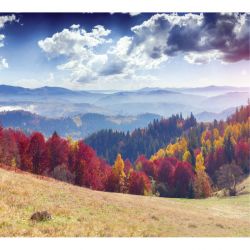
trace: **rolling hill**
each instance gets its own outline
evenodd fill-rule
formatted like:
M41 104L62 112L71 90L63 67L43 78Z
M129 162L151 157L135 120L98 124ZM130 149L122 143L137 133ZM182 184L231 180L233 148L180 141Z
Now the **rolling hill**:
M201 103L201 104L205 109L205 110L213 112L215 111L220 112L226 109L228 109L228 107L235 107L239 106L244 105L246 104L248 99L250 96L249 92L228 92L228 93L220 95L207 98L206 100Z
M0 168L0 235L9 237L18 236L46 236L50 237L67 236L158 236L166 237L171 236L250 236L250 178L247 179L237 187L242 191L238 197L218 198L214 197L201 200L153 197L101 192L75 186L43 177L21 172L17 173ZM41 210L46 210L52 214L52 220L41 222L33 222L29 219L33 213Z
M205 111L195 115L196 119L200 122L200 121L205 122L211 122L215 120L216 119L217 121L224 120L225 120L231 115L235 112L236 108L233 107L225 110L222 110L224 111L218 113L214 112L207 112Z
M5 111L16 110L20 109L51 118L55 118L73 116L79 114L94 113L111 116L122 115L128 116L133 115L137 115L145 113L152 113L163 116L168 116L173 114L182 112L184 116L189 115L192 111L195 115L204 112L221 112L226 109L246 104L249 97L249 88L244 87L216 86L211 86L195 88L145 88L137 90L114 92L116 91L95 91L71 90L63 88L46 86L41 88L33 89L4 85L0 85L0 110Z
M219 95L231 92L249 92L250 90L250 88L248 87L242 87L224 86L219 86L212 85L204 87L185 88L179 88L178 91L184 93L189 93L206 96L210 97Z
M115 116L110 116L94 113L89 113L77 115L70 117L53 118L49 118L25 111L18 110L16 111L0 112L0 124L5 127L19 128L29 133L33 131L37 131L41 132L47 136L50 136L56 130L62 137L70 136L74 138L84 138L89 135L102 129L110 129L127 132L139 127L144 127L148 125L148 123L155 119L159 119L161 116L154 114L143 114L135 116L123 116L119 115Z

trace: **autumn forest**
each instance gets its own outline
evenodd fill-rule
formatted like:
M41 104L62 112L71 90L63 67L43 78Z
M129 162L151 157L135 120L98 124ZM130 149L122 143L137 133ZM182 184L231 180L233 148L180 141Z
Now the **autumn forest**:
M55 132L47 140L41 133L37 132L27 135L20 130L0 128L0 159L2 167L7 166L34 174L48 176L66 182L96 190L125 193L140 195L153 195L165 197L202 198L211 196L212 192L222 188L227 188L231 195L235 195L234 187L236 182L249 172L249 152L250 148L249 135L249 118L250 104L237 110L234 114L228 118L226 122L216 120L212 123L197 123L193 115L184 120L181 115L175 115L167 119L156 120L144 129L138 129L125 135L110 131L102 131L87 140L95 148L95 141L103 141L99 145L103 147L103 152L97 154L95 150L83 140L75 141L71 138L63 138ZM113 164L107 163L114 159ZM143 151L147 145L148 150ZM101 152L98 147L97 152Z
M0 237L183 237L241 237L250 236L250 90L249 86L250 72L250 13L245 12L163 12L164 8L157 12L84 12L80 8L69 12L11 12L11 8L6 12L0 13Z

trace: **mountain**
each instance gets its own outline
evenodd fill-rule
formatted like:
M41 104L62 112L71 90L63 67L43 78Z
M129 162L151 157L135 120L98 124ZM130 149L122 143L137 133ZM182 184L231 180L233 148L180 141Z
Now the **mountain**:
M195 94L209 97L223 94L230 92L249 92L250 90L250 88L248 87L242 87L224 86L219 86L212 85L204 87L185 88L179 88L167 89L169 90L184 93Z
M194 87L188 88L176 87L178 88L172 87L161 88L157 87L146 87L138 90L138 92L148 92L160 90L165 90L173 92L184 93L189 94L193 94L205 96L212 96L230 92L249 92L250 90L250 88L248 87L240 87L228 86L224 86L208 85L210 86L200 87Z
M160 90L142 91L120 92L112 94L109 95L98 100L95 104L97 105L101 105L105 106L108 105L112 105L124 103L154 103L158 102L167 103L176 103L186 105L191 105L189 104L195 105L195 104L205 100L205 97L188 94L184 94L176 92L166 90L162 89L158 89Z
M103 93L94 93L87 91L80 91L70 90L65 88L55 87L49 87L47 86L33 89L13 86L4 85L0 85L0 101L8 101L12 100L19 101L29 101L38 102L36 101L45 102L50 101L59 102L63 102L67 101L75 103L83 102L84 103L92 103L102 97L107 95Z
M14 86L6 85L0 85L0 92L1 94L14 95L18 94L21 95L41 94L52 95L70 94L74 94L75 92L71 90L63 88L57 87L47 87L47 86L39 88L32 89L28 88Z
M143 113L145 110L150 113L156 113L162 116L167 117L173 115L171 114L181 113L185 116L190 115L191 112L196 113L204 111L197 106L196 107L177 103L159 102L130 102L126 103L116 103L115 105L109 104L110 105L105 105L106 110L113 111L114 113L118 113L124 115L137 115Z
M202 112L195 115L197 121L202 122L200 121L206 122L210 122L216 119L217 121L222 120L226 120L226 118L233 114L235 112L236 108L229 108L219 113L211 112Z
M183 91L202 92L200 91L205 92L203 91L208 92L220 91L224 92L241 91L245 91L249 90L249 87L242 87L226 86L221 86L211 85L209 86L202 87L186 88L182 88Z
M203 112L221 112L226 109L246 104L250 94L249 88L225 86L212 86L193 88L145 88L137 90L114 92L116 91L95 91L71 90L64 88L46 86L41 88L33 89L4 85L0 85L0 111L23 110L38 114L50 118L71 117L80 114L94 113L109 116L115 116L119 115L128 116L135 116L146 113L151 113L166 117L176 113L181 113L186 116L193 112L193 114L199 114Z
M85 114L76 115L72 117L50 118L44 117L30 112L24 111L17 111L0 112L0 124L6 127L19 128L29 133L33 131L39 131L43 133L48 137L56 130L62 137L71 136L78 139L83 138L89 135L102 129L110 129L127 132L139 127L144 127L150 122L155 119L159 119L161 116L154 114L143 114L136 116L108 116L100 114L89 113Z
M57 118L64 117L73 116L78 114L93 113L108 115L112 115L112 111L108 110L107 108L103 108L89 103L75 103L64 101L59 102L56 98L56 101L51 99L46 101L16 101L14 100L9 102L5 101L0 103L0 111L4 111L21 110L27 111L38 114L42 116L46 116L48 118Z
M247 101L250 96L249 92L231 92L221 95L210 97L205 100L201 102L201 106L207 111L214 112L215 110L218 112L220 112L230 107L234 107L244 105L248 104L247 103Z

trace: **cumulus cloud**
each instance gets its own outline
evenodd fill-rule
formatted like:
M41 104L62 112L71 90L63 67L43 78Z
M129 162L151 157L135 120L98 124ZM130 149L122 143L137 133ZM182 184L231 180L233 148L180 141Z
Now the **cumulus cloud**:
M211 50L213 51L205 52L190 52L185 55L184 58L188 63L193 64L201 65L202 64L206 64L212 61L213 60L220 59L222 57L222 53L217 50Z
M97 54L95 50L98 46L112 42L108 37L110 35L111 31L107 29L100 25L95 26L90 32L88 32L82 28L80 28L80 25L73 24L69 29L65 29L60 32L56 33L51 37L46 38L38 42L39 47L47 54L49 58L64 56L66 59L66 63L56 66L60 70L67 70L71 72L71 76L73 81L80 82L86 82L91 81L95 79L98 71L103 65L106 61L108 57L104 54Z
M12 15L0 16L0 30L4 28L7 23L10 23L14 21L16 22L20 22L19 21L14 14ZM5 69L7 69L9 66L6 59L1 57L0 58L0 70ZM4 47L4 43L5 35L0 33L0 48Z
M166 54L161 57L152 59L145 51L145 44L143 44L133 47L134 41L134 37L125 36L119 39L116 44L109 49L107 53L108 57L107 62L105 63L101 72L102 75L113 75L122 74L128 77L136 78L136 73L142 70L150 70L158 67L162 62L167 60Z
M166 56L174 56L178 54L183 53L186 60L192 63L198 62L201 63L206 63L214 59L218 59L225 62L236 62L242 60L249 60L250 18L248 14L239 14L235 13L231 14L216 14L210 13L206 14L187 14L183 15L171 14L157 14L141 24L131 28L134 33L133 46L133 50L143 45L145 53L154 60Z
M12 15L0 16L0 29L4 28L4 27L6 23L10 23L14 21L19 22L19 21L13 13Z
M83 83L99 80L99 77L110 79L115 78L134 79L143 72L157 68L170 58L181 55L188 63L195 64L205 64L214 60L218 60L224 63L231 63L243 60L249 60L250 22L250 18L248 14L241 14L237 13L229 14L212 13L204 14L195 14L189 13L184 15L172 14L156 14L142 23L131 28L132 35L122 37L115 42L110 39L111 30L105 29L102 25L95 26L89 33L77 24L73 24L69 29L65 29L60 32L56 33L52 36L38 42L39 47L47 54L49 58L58 57L65 57L65 63L61 64L57 66L58 70L69 71L74 82Z
M103 43L108 42L105 38L109 35L111 31L107 29L100 25L94 27L90 33L85 30L80 28L80 26L74 24L69 29L65 29L58 33L56 33L52 36L38 42L39 47L51 57L56 57L61 55L68 56L75 56L79 55L79 57L84 57L87 59L92 53L91 49Z
M16 21L14 22L19 22L18 18L17 20L16 17L13 13L13 15L0 16L0 30L4 28L7 23L10 23ZM0 34L0 48L4 46L4 42L5 36L4 34Z

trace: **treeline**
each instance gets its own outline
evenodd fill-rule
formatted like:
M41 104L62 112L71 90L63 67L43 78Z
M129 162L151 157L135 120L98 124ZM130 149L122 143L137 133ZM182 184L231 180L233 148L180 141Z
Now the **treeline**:
M0 127L0 163L11 166L18 169L40 175L48 176L82 186L93 187L94 189L103 190L104 188L106 172L110 167L101 159L97 157L94 150L82 141L75 142L70 139L62 139L56 132L46 141L42 133L35 132L28 136L20 130L4 129Z
M87 187L96 190L127 193L141 195L148 195L154 193L153 186L153 179L145 172L135 168L128 159L124 161L119 153L112 167L101 158L97 156L93 149L82 141L74 141L70 138L66 139L62 138L56 133L46 140L41 133L35 132L29 136L19 130L7 129L0 128L0 164L11 166L13 168L39 175L48 176L63 181L77 185ZM181 185L183 177L180 172L187 173L192 177L191 166L173 159L171 162L180 170L176 171L174 185ZM178 196L183 197L187 195L180 190ZM160 167L158 171L162 171Z
M249 174L250 168L250 140L249 136L250 132L250 104L237 110L232 116L227 119L227 122L220 121L220 122L215 121L206 125L201 123L187 131L183 136L177 139L175 143L170 143L167 147L159 149L150 159L142 158L137 160L137 166L147 173L150 163L151 165L150 175L154 176L154 169L158 169L159 161L163 162L172 157L183 162L189 163L192 167L194 179L189 178L191 187L191 192L196 198L207 197L211 194L211 189L224 188L229 190L231 195L235 195L237 182L244 176ZM161 185L161 190L159 190L161 196L173 196L172 184L166 176L164 180L157 180ZM186 192L189 190L186 187Z
M130 159L133 163L139 155L143 154L147 157L149 157L160 148L164 147L170 142L174 140L178 137L185 131L192 127L195 127L197 123L195 118L192 113L189 118L183 119L182 115L174 115L167 119L155 120L149 124L147 128L139 128L130 133L128 132L126 133L117 131L109 130L102 130L89 136L85 141L89 145L94 148L99 156L105 158L109 163L113 163L118 153L121 153L124 159Z
M101 158L97 156L95 151L83 141L74 141L70 138L66 139L62 138L55 132L47 141L40 132L35 132L28 136L20 130L6 129L0 127L0 164L10 166L13 168L39 175L47 176L73 184L90 188L96 190L116 192L125 192L133 194L142 194L151 193L151 184L149 179L143 172L132 171L132 165L126 165L126 173L131 173L126 175L126 182L121 183L120 179L121 173L120 169L124 169L124 162L119 160L119 154L113 168Z
M0 128L0 163L32 173L47 176L77 185L103 191L127 193L141 195L156 195L166 197L202 198L210 196L213 190L217 188L228 188L231 194L235 194L235 186L238 180L245 174L249 174L249 160L250 142L249 135L250 131L249 105L239 110L225 122L216 122L205 124L197 124L193 116L185 120L179 116L173 116L167 120L155 121L144 130L139 130L142 138L136 137L146 144L149 137L143 135L147 134L160 136L162 132L164 138L172 142L156 151L148 157L141 154L132 162L118 151L113 166L98 156L94 150L83 141L74 141L70 138L66 139L62 138L56 133L46 140L41 133L36 132L28 136L19 130L6 129ZM181 131L183 135L171 141L171 136L176 137ZM108 142L108 137L106 142L115 147L117 141ZM130 138L134 136L133 133L125 136ZM100 146L105 146L100 139Z

